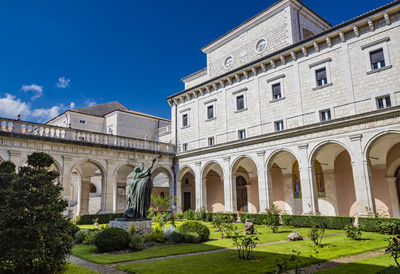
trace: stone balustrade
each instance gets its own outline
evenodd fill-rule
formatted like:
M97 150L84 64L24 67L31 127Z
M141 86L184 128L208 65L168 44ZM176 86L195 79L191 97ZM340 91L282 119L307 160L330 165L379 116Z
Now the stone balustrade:
M175 149L174 145L170 144L147 140L117 136L94 132L54 126L5 118L0 118L0 133L5 132L17 134L42 137L60 140L74 141L97 145L102 145L151 151L157 153L175 153Z

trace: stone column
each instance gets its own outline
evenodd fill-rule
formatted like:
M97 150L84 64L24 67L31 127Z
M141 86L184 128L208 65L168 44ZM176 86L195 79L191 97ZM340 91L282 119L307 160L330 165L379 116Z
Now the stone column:
M60 175L63 188L63 196L66 200L70 201L71 191L72 177L71 179L72 166L72 162L73 158L68 156L63 155L63 163L62 170L60 170Z
M18 171L21 158L21 152L17 151L14 151L10 150L9 153L9 161L13 162L16 166L16 170Z
M196 210L200 210L202 206L203 202L203 189L202 182L201 167L201 163L200 161L195 163L196 168L195 169L195 208Z
M391 206L392 218L398 218L400 217L399 206L399 201L398 192L396 184L397 178L395 177L387 177L385 178L388 184L389 193L390 193Z
M202 178L202 207L204 207L206 211L208 210L207 205L207 178ZM203 176L203 174L200 175Z
M117 164L118 163L112 160L106 160L106 174L103 174L102 179L102 188L101 203L101 207L100 211L103 213L109 213L113 212L114 196L114 190L117 191L117 190L114 186L115 182L115 178L114 174Z
M369 209L375 212L375 204L373 199L372 188L368 171L368 163L367 159L363 159L361 139L362 139L362 134L350 136L352 155L352 166L356 199L358 207L358 216L367 216L367 210Z
M229 156L223 158L223 163L224 183L224 201L225 213L232 213L233 211L233 202L232 181L232 177L230 169L230 158Z
M326 197L321 199L325 199L333 205L335 212L334 216L338 216L339 212L337 200L338 199L337 194L335 177L333 168L329 170L323 170L323 174L325 183L325 187ZM322 212L321 208L319 208L320 212ZM325 212L328 213L330 216L329 212ZM317 192L318 194L318 189Z
M257 160L259 168L258 173L258 180L259 200L260 213L265 213L266 209L270 208L270 203L269 192L266 181L265 162L265 151L261 151L257 152Z
M318 207L316 201L315 188L313 187L312 172L312 168L309 164L308 159L308 144L298 145L300 159L298 159L299 163L300 181L301 182L302 200L303 214L314 214L318 211Z

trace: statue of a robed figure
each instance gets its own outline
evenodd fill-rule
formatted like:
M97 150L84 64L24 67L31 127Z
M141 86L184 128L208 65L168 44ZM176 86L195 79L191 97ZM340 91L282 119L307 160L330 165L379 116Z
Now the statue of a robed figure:
M157 158L154 158L150 167L144 169L144 163L134 169L134 175L132 181L128 183L127 200L127 208L124 213L124 219L133 220L142 220L147 219L147 212L150 206L150 199L152 191L153 184L151 178L151 171Z

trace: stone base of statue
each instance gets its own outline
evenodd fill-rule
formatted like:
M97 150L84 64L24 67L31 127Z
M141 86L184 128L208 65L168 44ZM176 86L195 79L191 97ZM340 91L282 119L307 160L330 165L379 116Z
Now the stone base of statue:
M109 222L109 227L116 227L124 229L125 231L129 232L132 226L136 227L135 228L135 231L140 234L151 233L153 229L152 228L152 221L150 220L137 220L121 219L117 219Z

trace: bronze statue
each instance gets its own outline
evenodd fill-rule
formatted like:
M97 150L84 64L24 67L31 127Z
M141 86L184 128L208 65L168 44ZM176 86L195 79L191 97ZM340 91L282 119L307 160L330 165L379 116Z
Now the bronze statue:
M151 171L157 158L154 158L150 167L144 170L144 163L134 169L134 175L132 181L128 183L127 204L127 208L124 213L124 218L129 220L136 219L146 219L147 213L150 206L150 199L152 191L153 184L151 178Z

